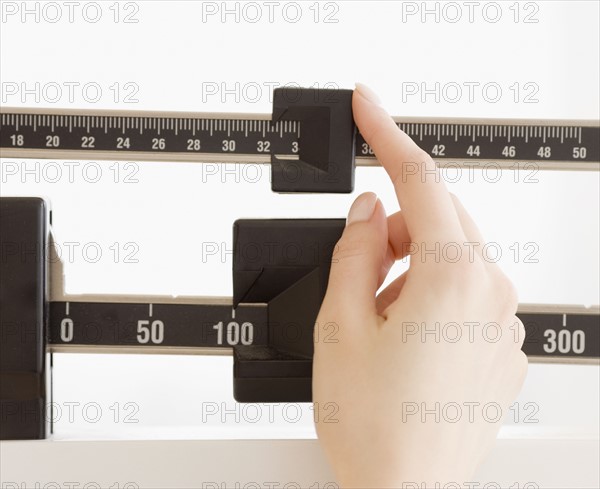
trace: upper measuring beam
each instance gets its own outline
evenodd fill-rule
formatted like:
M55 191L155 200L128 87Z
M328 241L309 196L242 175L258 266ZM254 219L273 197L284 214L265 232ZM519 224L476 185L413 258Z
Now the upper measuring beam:
M0 112L0 155L5 158L108 160L270 163L272 155L279 159L298 160L303 142L303 127L307 123L294 120L273 121L270 114L202 114L165 112L93 111L2 108ZM600 170L600 121L404 118L396 117L396 123L442 166L477 166L489 164L504 168L519 169L523 164L534 163L539 169L585 170ZM378 165L371 149L359 134L354 142L357 165L369 166Z
M350 193L354 187L355 151L356 129L352 113L352 90L298 89L285 87L274 90L272 121L267 118L173 114L135 113L108 114L18 113L8 111L1 116L4 156L52 158L167 160L262 162L271 162L271 188L277 192Z

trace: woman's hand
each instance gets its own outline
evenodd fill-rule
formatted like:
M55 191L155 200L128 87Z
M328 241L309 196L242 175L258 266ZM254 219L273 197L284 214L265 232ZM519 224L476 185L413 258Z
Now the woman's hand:
M368 88L358 85L353 98L354 116L359 129L390 176L402 211L388 217L374 193L362 194L351 207L345 231L334 253L328 289L316 324L313 388L315 409L336 408L335 416L319 417L317 434L342 487L400 487L411 482L429 487L450 482L464 483L472 476L478 464L494 442L504 413L520 391L527 369L527 358L521 350L524 334L523 324L516 318L517 294L512 284L496 265L486 262L480 253L484 243L476 226L458 200L447 191L433 160L399 129ZM407 255L411 255L410 268L377 296L378 291L394 261ZM330 322L340 328L332 342Z

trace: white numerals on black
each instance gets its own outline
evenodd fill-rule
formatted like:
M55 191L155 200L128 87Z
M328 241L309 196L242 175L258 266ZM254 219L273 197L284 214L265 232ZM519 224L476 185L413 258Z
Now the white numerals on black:
M24 136L20 134L16 134L18 135L11 135L11 138L10 136L12 146L16 146L19 147L24 145Z
M129 149L130 147L130 139L128 138L124 138L121 137L117 138L117 149Z
M540 147L537 153L537 155L541 158L550 158L551 156L551 147L547 146L543 146L541 147Z
M73 340L74 326L73 320L69 318L65 318L61 321L60 328L60 337L62 342L67 343L71 342Z
M201 141L198 139L188 139L187 142L187 150L190 151L199 151L201 148Z
M478 145L476 146L470 145L467 151L468 156L480 156L480 146Z
M268 141L258 141L257 146L257 151L261 153L268 153L270 150L270 142Z
M365 155L372 155L374 154L372 148L367 143L363 143L362 146L362 154Z
M95 148L95 138L90 136L90 137L83 136L82 139L81 147L84 148Z
M138 320L137 329L137 337L138 343L143 344L153 343L154 344L161 344L164 339L164 323L159 320Z
M505 146L502 152L503 157L512 158L516 156L516 148L513 146Z
M166 144L165 139L161 138L153 138L152 141L152 149L155 150L163 150L166 148Z
M236 147L236 143L235 140L223 140L222 145L222 151L225 152L234 152Z
M445 156L445 145L440 145L435 145L431 151L432 154L436 156Z
M228 323L226 327L222 321L212 326L217 332L217 344L220 345L226 344L230 346L234 346L239 344L246 345L252 345L254 337L254 329L253 324L249 322L245 322L240 325L238 322L232 321Z
M557 333L554 329L549 329L544 332L544 337L546 338L546 342L543 346L544 351L551 354L558 352L564 354L569 353L582 354L585 350L585 334L582 330L570 331L566 329L561 330Z
M58 135L51 136L53 135L49 135L47 136L46 137L46 147L59 147L60 143L60 139Z

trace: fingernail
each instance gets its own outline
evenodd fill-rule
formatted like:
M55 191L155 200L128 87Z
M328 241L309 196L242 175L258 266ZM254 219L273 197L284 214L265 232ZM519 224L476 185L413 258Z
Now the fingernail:
M372 103L376 105L381 105L381 101L375 92L370 88L366 85L358 82L355 85L356 89L360 94L362 96Z
M347 224L351 224L370 220L374 212L377 201L377 195L371 192L368 192L361 195L356 199L351 208L348 215Z

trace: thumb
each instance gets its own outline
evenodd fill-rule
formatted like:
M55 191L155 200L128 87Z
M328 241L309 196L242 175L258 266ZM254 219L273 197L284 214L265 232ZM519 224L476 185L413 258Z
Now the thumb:
M387 220L383 206L375 194L369 192L359 196L351 207L344 232L334 249L327 292L323 304L323 308L344 316L364 318L376 313L376 294L379 284L381 273L388 247L388 233Z

